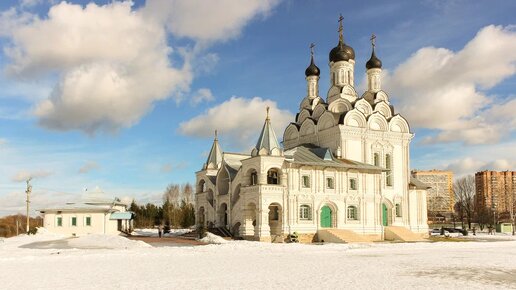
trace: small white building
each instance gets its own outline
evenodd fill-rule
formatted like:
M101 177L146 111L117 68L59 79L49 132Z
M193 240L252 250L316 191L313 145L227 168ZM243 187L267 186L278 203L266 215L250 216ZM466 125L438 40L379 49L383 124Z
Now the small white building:
M96 197L91 195L79 202L70 202L61 207L42 209L38 210L43 216L45 228L50 231L56 233L74 236L78 236L90 234L118 234L121 232L130 232L133 227L134 212L127 211L127 205L123 203L117 198L111 199Z
M368 238L375 240L386 239L416 240L427 233L426 194L427 186L410 176L410 165L409 145L413 137L408 121L394 110L387 94L381 87L381 62L376 56L373 43L371 58L366 62L367 89L360 97L356 91L354 81L355 51L345 43L341 32L337 46L330 51L329 58L330 73L329 78L331 86L324 100L319 94L320 69L315 65L312 52L310 66L305 70L307 90L305 98L300 99L299 112L291 124L287 126L283 134L283 147L279 143L268 115L257 143L250 153L241 154L222 152L216 137L203 169L196 173L196 216L198 224L226 228L233 234L250 240L271 241L284 240L287 235L297 231L307 241L317 240L333 241L336 234L342 240L356 240Z

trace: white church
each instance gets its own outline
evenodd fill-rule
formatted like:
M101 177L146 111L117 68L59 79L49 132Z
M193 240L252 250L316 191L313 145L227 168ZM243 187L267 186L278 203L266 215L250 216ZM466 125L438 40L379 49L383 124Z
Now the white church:
M428 233L426 195L426 185L411 177L409 165L410 161L409 146L414 135L406 119L395 111L381 85L382 62L376 57L373 34L371 58L366 62L367 76L367 90L359 97L354 85L355 52L343 39L341 18L338 45L329 52L330 79L331 85L325 99L319 95L320 69L315 65L312 44L311 61L305 72L307 87L306 96L300 102L299 112L294 121L284 129L282 147L272 127L268 112L260 135L255 146L250 153L236 153L222 152L216 136L206 162L201 171L196 172L196 218L198 224L226 229L233 235L248 240L282 242L295 231L303 242L358 242L384 240L419 240Z

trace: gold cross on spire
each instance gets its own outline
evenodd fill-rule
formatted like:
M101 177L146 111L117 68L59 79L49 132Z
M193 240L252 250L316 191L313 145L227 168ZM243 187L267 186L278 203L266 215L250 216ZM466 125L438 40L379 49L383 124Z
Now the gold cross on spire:
M344 18L341 13L338 20L339 24L339 30L338 28L339 36L339 40L342 41L343 39L343 27L342 23L344 19Z
M310 51L312 58L314 54L314 49L315 45L316 44L312 43L310 45Z
M219 130L215 129L215 138L217 141L218 137L218 131Z
M266 120L270 120L269 116L269 112L270 108L268 105L266 108Z
M371 36L370 41L371 39L371 43L373 48L375 47L375 43L376 35L373 33Z

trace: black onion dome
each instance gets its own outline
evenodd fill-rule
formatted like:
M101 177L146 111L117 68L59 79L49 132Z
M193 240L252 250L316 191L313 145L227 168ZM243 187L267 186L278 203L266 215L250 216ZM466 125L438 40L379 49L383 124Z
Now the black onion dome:
M376 57L375 52L373 47L373 49L372 54L370 59L367 61L366 65L366 69L371 69L376 68L380 69L382 68L382 64L381 60Z
M351 60L350 59L354 60L355 58L355 53L353 48L347 45L341 40L339 40L339 42L337 46L333 48L330 52L329 57L330 62L347 61Z
M312 56L311 58L311 62L309 66L307 67L305 71L305 75L306 77L311 76L319 76L320 74L320 70L315 64Z

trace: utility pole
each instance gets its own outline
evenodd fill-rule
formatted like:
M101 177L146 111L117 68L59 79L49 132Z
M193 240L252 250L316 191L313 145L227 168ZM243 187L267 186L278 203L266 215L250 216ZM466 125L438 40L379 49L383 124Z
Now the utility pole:
M31 177L27 179L26 184L27 184L26 193L27 197L26 202L26 213L27 217L26 226L26 231L28 235L29 233L29 225L30 227L29 221L30 223L29 216L29 211L30 199L30 195L32 190L32 186L30 183L32 177Z

